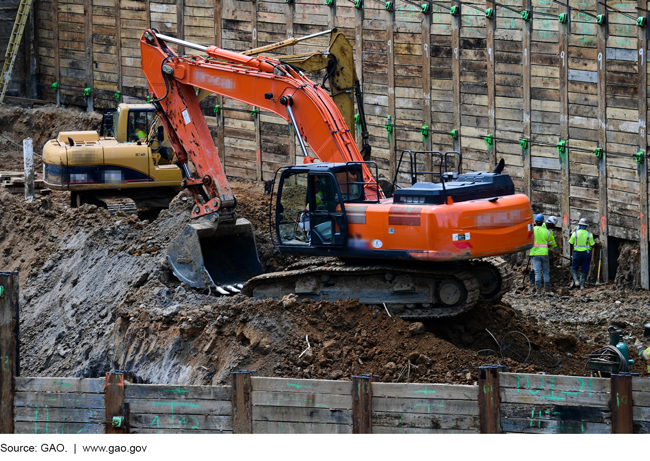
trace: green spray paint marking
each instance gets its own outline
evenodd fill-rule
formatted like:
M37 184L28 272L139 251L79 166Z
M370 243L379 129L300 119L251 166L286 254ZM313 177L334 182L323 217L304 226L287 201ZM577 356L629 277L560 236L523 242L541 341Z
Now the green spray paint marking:
M330 408L327 405L323 404L315 404L315 407L322 407L328 409Z
M517 388L516 392L519 393L520 391L519 386L520 388L520 376L521 375L517 374Z
M531 410L531 414L530 427L534 426L533 425L533 420L535 411L534 408Z
M361 395L360 387L360 383L358 383L358 395L359 399Z
M296 388L297 389L305 388L309 389L313 386L309 385L300 385L299 382L296 384L292 383L288 383L288 386L292 386Z
M434 390L428 390L428 389L426 385L424 390L421 390L413 391L413 393L421 393L425 395L431 394L435 394L437 392Z
M154 401L153 406L161 406L170 405L171 409L172 423L172 428L174 428L174 405L179 406L184 406L192 408L200 408L199 404L190 403L188 402L172 401L170 402L155 402Z
M58 382L54 382L55 385L66 386L71 386L71 384L70 383Z
M559 400L563 401L565 400L564 397L556 396L550 395L552 396L546 396L542 395L541 398L543 398L551 400Z
M533 395L535 395L541 392L541 388L543 388L543 376L545 375L540 375L540 390L534 391L530 390L531 386L530 384L529 375L526 375L526 380L528 388L528 392Z
M48 401L57 401L57 399L55 398L48 398Z
M427 413L430 413L431 407L444 407L444 405L442 404L417 404L413 407L416 408L422 406L422 407L426 406L427 408Z
M191 391L187 390L181 390L181 389L180 385L177 389L163 389L163 391L167 392L178 393L176 394L188 393Z
M190 417L196 421L196 425L192 426L191 425L191 429L199 429L199 422L197 418L193 416Z
M49 416L49 410L48 405L45 406L46 410L46 418L45 433L48 434Z
M78 434L82 433L83 429L85 428L85 426L83 427L78 432L77 430L77 434Z
M580 389L576 392L562 391L561 393L569 395L579 395L579 392L583 389L585 384L583 379L578 377L581 383L581 385Z
M156 423L156 427L159 428L160 428L159 421L159 416L155 416L154 420L151 423L152 426L155 422Z
M591 392L592 388L592 379L590 376L589 383L589 395L591 398L592 394Z
M38 414L38 405L36 405L35 408L35 434L37 434L37 430Z

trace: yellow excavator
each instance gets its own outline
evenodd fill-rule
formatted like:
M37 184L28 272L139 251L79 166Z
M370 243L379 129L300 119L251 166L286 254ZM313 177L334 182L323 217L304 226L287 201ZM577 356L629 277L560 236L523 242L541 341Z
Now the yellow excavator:
M153 104L123 104L105 111L99 131L79 131L61 132L56 139L48 141L43 148L44 181L50 189L69 190L71 194L71 206L76 207L88 203L106 207L112 212L121 211L132 213L143 207L166 208L175 195L179 192L182 179L181 169L176 165L176 157L157 118ZM331 34L328 50L280 57L281 61L307 72L325 71L323 84L328 81L332 97L349 127L360 127L362 142L361 152L366 160L370 155L361 88L356 73L352 46L341 32L334 29L298 38L290 38L283 41L247 51L243 54L252 55L272 51L323 35ZM201 90L199 100L212 93ZM355 115L355 97L360 114Z

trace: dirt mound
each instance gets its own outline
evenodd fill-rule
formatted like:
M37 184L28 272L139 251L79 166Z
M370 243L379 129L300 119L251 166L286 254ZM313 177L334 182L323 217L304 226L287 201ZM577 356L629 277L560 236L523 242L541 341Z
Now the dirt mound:
M31 137L33 141L35 168L38 173L42 165L41 153L43 145L50 139L56 138L61 131L82 131L98 129L101 122L102 116L97 113L52 106L47 106L31 109L9 105L1 105L0 110L0 170L7 171L22 171L23 167L22 140Z

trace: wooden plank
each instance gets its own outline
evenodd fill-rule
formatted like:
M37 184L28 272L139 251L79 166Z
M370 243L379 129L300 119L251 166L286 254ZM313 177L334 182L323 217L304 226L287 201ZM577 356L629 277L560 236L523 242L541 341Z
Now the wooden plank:
M629 434L633 433L633 406L632 383L632 376L628 373L624 374L614 374L611 378L611 408L612 416L611 433L616 434Z
M609 394L603 393L548 390L526 390L503 388L501 390L501 401L507 403L520 403L542 405L551 402L567 406L590 406L596 408L608 408L610 400Z
M522 71L523 87L523 138L528 139L528 145L526 148L522 147L522 155L524 187L524 193L530 197L532 192L531 177L531 151L530 147L531 133L531 86L532 66L530 57L531 49L532 20L522 22L522 27L523 67ZM532 10L531 0L523 0L523 10Z
M114 421L114 418L123 418L122 424L118 427L112 424L106 423L106 434L129 434L129 417L127 411L127 407L125 404L125 375L121 373L106 373L105 390L106 414L107 421Z
M350 395L328 394L317 394L295 393L290 391L278 392L261 391L255 390L252 395L253 402L253 406L294 406L310 408L311 407L318 408L341 409L352 410L352 399Z
M478 394L479 414L479 424L481 433L501 433L501 413L500 406L499 375L500 367L494 366L479 367L479 378L478 383L479 390Z
M517 403L502 403L501 407L502 413L501 412L502 420L513 418L526 418L532 420L536 426L538 420L559 421L576 421L593 422L611 424L611 411L604 409L594 408L586 406L582 407L576 406L563 406L550 401L543 405L528 405Z
M348 381L320 380L301 380L281 378L272 378L252 377L252 384L255 391L269 391L278 392L287 391L295 393L308 394L337 394L351 396L352 382Z
M639 136L638 145L638 149L648 155L647 132L647 112L648 108L647 101L647 26L645 27L637 27L638 34L637 39L638 83L638 117L639 121L638 128ZM649 210L648 201L648 169L647 160L638 166L640 187L639 191L640 195L639 224L640 246L640 279L641 287L646 290L650 289L650 263L648 239L647 231L648 227L648 214ZM638 8L647 9L647 0L638 0Z
M577 421L551 421L540 419L524 419L510 418L503 420L503 431L507 433L525 433L548 434L580 434L584 433L597 434L609 434L611 430L611 425L603 423L593 423Z
M95 379L81 378L49 378L15 377L16 392L39 392L72 393L104 393L104 379L99 378Z
M500 373L500 387L535 391L559 391L601 393L610 393L610 380L605 378L553 375L528 374L506 373Z
M377 433L375 429L380 427L399 428L419 428L442 429L478 430L479 424L479 416L457 415L419 414L384 412L375 412L372 413L373 432Z
M391 412L414 413L434 414L478 416L479 411L478 401L460 400L428 399L396 398L387 398L374 396L372 404L373 411L378 412Z
M352 426L339 424L282 422L258 421L253 421L253 432L256 434L352 434Z
M249 434L253 433L252 402L251 396L252 390L251 372L234 372L232 375L232 408L233 432L237 434Z
M394 8L390 11L385 11L387 35L387 43L388 47L387 60L388 92L388 113L391 118L391 124L397 124L396 116L395 93L395 68L394 64L395 60L395 36L394 32L395 26L395 13ZM388 137L389 151L389 177L392 178L394 177L397 165L396 150L396 134L394 128L392 132Z
M466 400L477 401L478 398L479 386L461 385L433 384L379 383L373 383L373 395L376 397L388 397L411 398L420 399L425 398L429 398L451 400Z
M19 272L0 272L0 286L4 292L0 299L0 434L14 434L14 427L15 383L14 378L20 375L19 353Z
M105 428L104 424L81 423L47 423L41 422L37 424L33 422L17 422L15 425L15 433L18 434L105 434Z
M43 406L47 405L51 408L71 408L69 409L79 408L101 409L105 408L104 394L55 393L33 392L16 392L14 405L17 407L30 407Z
M259 406L253 408L253 421L284 422L332 424L341 424L348 425L353 423L352 410L336 410L321 408L287 407Z
M434 429L412 428L397 428L393 427L373 426L373 433L376 434L455 434L474 433L478 433L478 430L473 429L469 430L449 429Z
M486 19L486 38L487 60L487 80L488 134L496 137L496 120L495 113L496 109L495 102L495 43L496 13L493 18ZM487 143L487 160L490 171L496 163L497 142L495 139L491 145ZM495 8L493 0L486 0L486 8Z
M607 27L597 26L598 80L597 84L598 100L598 113L599 127L597 140L598 146L603 149L604 154L597 162L598 171L599 193L599 201L598 206L600 223L598 223L601 246L602 275L604 283L609 281L608 231L607 212L607 139L606 122L607 118L606 95L606 39ZM605 8L603 4L597 3L597 10L598 14L605 14Z
M106 414L104 409L97 410L85 409L52 408L46 406L44 407L16 407L14 417L16 422L46 423L47 422L74 423L92 423L103 424L106 420Z
M135 414L149 414L154 415L183 413L184 414L203 415L226 416L230 416L232 411L232 402L219 400L186 400L164 399L128 399L129 409L130 413Z
M128 399L139 399L194 400L215 400L230 401L231 395L231 390L230 386L187 386L165 385L155 385L135 384L127 383L125 387L125 397Z
M182 407L178 413L170 414L131 414L130 421L132 433L138 433L135 429L139 428L144 429L179 429L191 431L215 431L219 432L228 431L232 431L232 420L231 416L203 415L198 415L190 413L184 413Z

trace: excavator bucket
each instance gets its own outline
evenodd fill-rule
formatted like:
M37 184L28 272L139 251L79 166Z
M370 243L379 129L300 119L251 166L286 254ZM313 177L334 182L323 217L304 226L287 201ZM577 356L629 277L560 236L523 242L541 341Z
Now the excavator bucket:
M181 281L193 287L199 288L214 287L222 294L238 292L237 285L245 283L249 279L262 273L262 267L258 256L252 224L247 220L242 218L237 219L236 223L219 223L218 219L212 218L208 218L187 225L180 236L168 246L167 259L172 267L174 275Z

